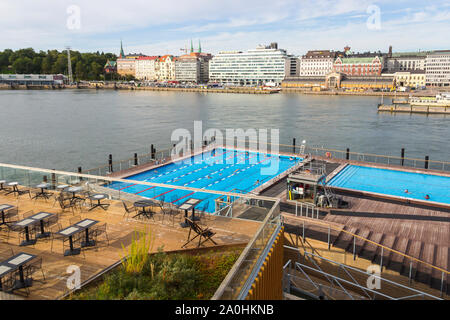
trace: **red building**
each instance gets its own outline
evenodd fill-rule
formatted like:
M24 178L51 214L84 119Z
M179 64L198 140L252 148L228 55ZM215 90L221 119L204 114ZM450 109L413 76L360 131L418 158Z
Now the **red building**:
M342 73L349 76L380 76L383 68L383 58L378 56L373 57L355 57L347 58L339 57L335 60L334 64L333 69L336 72Z

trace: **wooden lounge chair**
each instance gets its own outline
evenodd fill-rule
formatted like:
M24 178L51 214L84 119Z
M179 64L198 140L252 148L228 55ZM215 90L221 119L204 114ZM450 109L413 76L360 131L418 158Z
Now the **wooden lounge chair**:
M188 218L186 218L186 220L190 227L187 242L181 247L183 248L189 244L191 242L197 238L199 238L199 241L197 247L199 247L204 243L209 240L210 241L214 244L217 245L217 244L212 238L216 233L209 229L208 227L204 228L201 227L196 223ZM192 239L191 237L191 233L196 234ZM204 239L203 241L201 240Z

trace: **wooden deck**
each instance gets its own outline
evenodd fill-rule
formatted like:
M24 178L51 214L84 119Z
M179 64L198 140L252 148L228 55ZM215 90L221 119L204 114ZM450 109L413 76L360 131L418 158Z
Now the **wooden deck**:
M107 223L107 232L109 240L109 245L105 242L94 248L83 249L80 255L68 257L63 257L62 243L58 240L54 240L53 251L51 247L51 241L47 239L41 239L33 246L18 246L19 240L16 232L11 231L8 241L6 238L6 231L0 231L0 251L10 248L14 249L14 253L23 252L31 253L43 258L43 268L46 280L44 280L39 272L33 275L33 282L28 299L56 299L67 291L66 281L71 274L66 272L69 266L74 265L80 267L82 283L120 260L124 255L122 244L126 247L130 245L134 231L144 231L151 232L154 236L154 245L151 251L156 252L158 248L162 247L164 251L180 250L182 245L186 242L188 230L180 227L178 222L182 217L181 213L173 226L171 220L162 220L162 213L155 214L155 221L151 220L144 221L124 218L124 210L121 201L109 201L111 205L107 211L98 208L90 212L86 209L73 213L69 211L62 213L58 206L53 207L53 200L31 200L26 196L22 195L18 201L15 196L6 196L0 193L0 205L5 203L18 206L20 215L32 209L35 213L45 211L58 214L60 224L64 227L70 225L69 220L78 214L82 218L92 218ZM260 226L259 222L249 221L219 217L208 216L199 223L209 226L216 234L214 238L218 245L247 243L253 236ZM21 296L25 291L18 290L14 293ZM196 244L186 247L191 250ZM204 246L211 246L210 242Z

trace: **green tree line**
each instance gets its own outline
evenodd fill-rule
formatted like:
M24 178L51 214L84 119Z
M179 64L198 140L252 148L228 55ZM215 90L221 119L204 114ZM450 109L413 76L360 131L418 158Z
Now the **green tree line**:
M0 73L7 74L63 74L67 75L68 71L68 66L67 51L52 50L35 52L31 47L14 51L10 49L6 49L0 52ZM105 80L104 66L108 60L116 60L116 55L111 53L96 52L94 53L81 53L77 51L70 51L73 77L75 81L84 80ZM112 75L107 75L108 81Z

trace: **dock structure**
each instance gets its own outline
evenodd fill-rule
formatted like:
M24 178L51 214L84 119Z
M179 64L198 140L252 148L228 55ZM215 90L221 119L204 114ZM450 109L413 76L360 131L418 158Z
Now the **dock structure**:
M422 106L405 104L398 104L388 105L381 104L377 107L379 112L404 113L408 113L431 114L450 114L450 106L444 107L446 106Z

